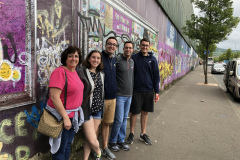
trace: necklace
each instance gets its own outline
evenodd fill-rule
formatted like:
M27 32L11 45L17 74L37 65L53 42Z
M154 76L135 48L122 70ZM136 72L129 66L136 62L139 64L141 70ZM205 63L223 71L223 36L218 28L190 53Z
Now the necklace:
M95 73L96 73L96 69L89 69L90 72Z

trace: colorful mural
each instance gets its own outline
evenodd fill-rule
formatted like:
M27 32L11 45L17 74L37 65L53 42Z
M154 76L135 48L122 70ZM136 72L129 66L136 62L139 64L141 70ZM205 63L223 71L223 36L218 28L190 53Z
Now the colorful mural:
M113 36L117 38L119 46L116 55L123 53L123 45L125 41L131 40L134 44L134 52L138 52L139 48L140 40L144 37L148 37L151 41L151 51L154 52L157 58L157 35L155 35L139 24L138 24L131 19L125 14L120 12L114 8L100 0L90 0L89 3L88 17L83 15L80 11L78 14L80 18L82 25L87 28L87 43L88 48L84 51L85 55L93 49L104 50L105 42L108 37Z
M189 59L191 58L190 56L183 53L162 42L159 42L158 47L159 64L160 80L160 90L164 90L164 87L168 84L172 83L173 80L175 80L184 75L190 70L190 65L188 65Z
M171 47L176 49L180 51L185 54L190 54L190 51L191 49L185 41L180 34L176 29L172 23L168 20L167 21L167 30L166 39L165 43Z
M132 33L132 20L128 18L128 17L123 14L119 12L115 9L113 9L113 29L116 33L117 34L119 35L126 34L130 37Z
M60 55L63 50L69 45L72 38L71 23L71 13L72 15L71 3L63 1L55 0L47 3L49 5L45 5L44 0L38 0L37 19L37 36L36 40L37 54L36 52L37 58L37 62L38 68L37 73L38 77L37 80L41 86L47 86L49 81L50 76L53 70L59 66L60 66Z
M26 64L22 63L25 59L24 53L26 52L25 47L25 33L26 35L25 28L26 24L25 15L25 0L19 0L15 2L7 0L1 0L0 7L1 20L0 21L0 94L14 93L24 91L25 87L26 76L25 67Z
M0 125L0 160L29 160L30 157L34 155L33 150L41 152L39 151L43 150L41 149L42 143L47 144L47 139L39 135L39 133L32 127L30 125L26 120L26 115L22 110L18 109L14 111L17 113L9 112L4 114L1 114ZM40 148L36 150L35 147L36 146L40 147ZM48 149L47 148L46 146L44 150Z

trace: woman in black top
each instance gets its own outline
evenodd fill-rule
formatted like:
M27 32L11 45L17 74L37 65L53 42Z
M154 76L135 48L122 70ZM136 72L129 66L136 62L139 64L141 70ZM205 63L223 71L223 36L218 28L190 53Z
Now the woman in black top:
M101 152L99 147L99 143L97 139L98 132L98 128L101 122L101 116L103 111L104 105L104 79L103 66L101 54L98 50L92 50L88 55L84 63L83 62L83 67L80 67L77 71L80 77L84 84L84 91L82 109L83 109L85 121L82 126L84 134L85 134L84 153L84 160L87 160L89 156L91 149L98 155L96 158L101 156Z

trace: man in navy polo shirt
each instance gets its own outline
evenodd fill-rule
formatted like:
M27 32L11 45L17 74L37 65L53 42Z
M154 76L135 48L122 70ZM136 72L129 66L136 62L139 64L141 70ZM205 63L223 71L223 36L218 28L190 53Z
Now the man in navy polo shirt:
M109 150L107 144L108 146L109 128L110 124L113 123L114 119L116 103L116 93L117 89L116 76L116 60L114 56L113 58L113 55L116 50L118 46L117 39L114 37L109 37L106 42L104 51L102 51L102 56L104 68L105 78L104 85L105 97L104 108L102 126L102 146L103 150L102 154L110 159L116 159L115 155Z

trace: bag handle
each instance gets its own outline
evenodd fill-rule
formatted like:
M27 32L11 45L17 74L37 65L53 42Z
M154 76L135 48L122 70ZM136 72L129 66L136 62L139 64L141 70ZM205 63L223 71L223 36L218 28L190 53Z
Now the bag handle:
M65 73L65 87L64 100L64 108L66 109L67 93L67 75L65 70L64 69ZM49 97L49 89L48 87L48 91L45 101L45 103L46 105Z
M96 85L97 77L97 72L96 74L94 86L94 89L91 91L87 98L86 98L82 104L82 105L85 104L88 99L94 91Z

